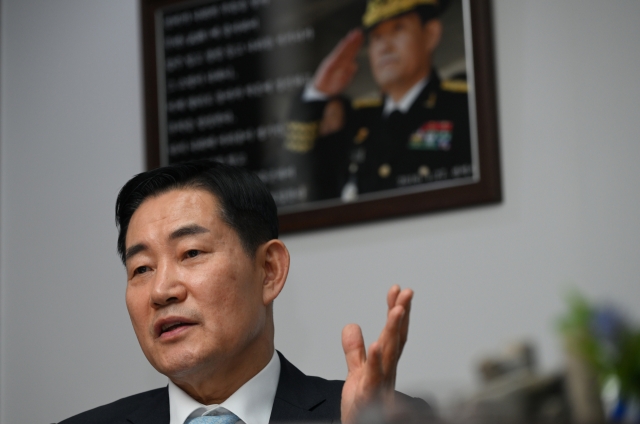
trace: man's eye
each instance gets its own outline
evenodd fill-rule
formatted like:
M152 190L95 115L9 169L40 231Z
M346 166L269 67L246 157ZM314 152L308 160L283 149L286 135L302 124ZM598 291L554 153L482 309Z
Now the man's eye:
M197 256L201 253L199 252L201 251L193 249L186 252L186 256L189 258L192 258Z
M144 273L149 271L149 267L147 266L140 266L134 270L134 275L136 275Z

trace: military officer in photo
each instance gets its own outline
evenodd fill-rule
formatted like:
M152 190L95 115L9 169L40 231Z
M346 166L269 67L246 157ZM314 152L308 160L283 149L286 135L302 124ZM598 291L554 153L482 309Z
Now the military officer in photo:
M432 56L440 41L443 29L439 16L447 6L447 0L369 0L362 21L362 27L349 32L320 64L311 82L293 104L285 146L288 151L296 153L309 172L310 200L341 198L346 201L356 200L362 194L472 176L472 166L467 85L465 79L442 81L432 63ZM357 72L356 57L363 45L366 49L373 77L381 95L373 98L348 99L343 94Z

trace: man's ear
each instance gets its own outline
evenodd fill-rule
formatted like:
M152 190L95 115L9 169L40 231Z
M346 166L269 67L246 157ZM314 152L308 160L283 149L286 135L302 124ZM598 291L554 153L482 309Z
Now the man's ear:
M430 56L438 46L440 42L442 34L442 25L440 19L432 19L423 24L423 32L424 44L427 52Z
M289 253L283 242L277 239L273 239L260 246L259 256L264 273L263 286L263 303L267 305L272 303L274 299L278 296L285 284L289 269L290 259Z

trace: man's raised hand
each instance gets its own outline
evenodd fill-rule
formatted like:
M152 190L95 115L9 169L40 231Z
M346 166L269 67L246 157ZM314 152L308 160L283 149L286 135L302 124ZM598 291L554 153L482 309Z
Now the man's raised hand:
M377 341L370 345L368 353L365 349L361 328L355 324L349 324L342 331L342 342L348 369L348 374L342 391L341 412L341 419L344 424L350 424L354 422L360 410L370 402L377 401L383 402L390 408L393 404L397 365L408 336L409 316L413 291L409 289L401 290L398 285L394 285L389 291L387 297L388 310L387 315L387 321Z
M356 56L362 45L364 40L364 33L359 29L354 29L347 34L321 63L313 78L313 84L314 88L328 96L334 96L343 92L347 87L353 78L357 70Z

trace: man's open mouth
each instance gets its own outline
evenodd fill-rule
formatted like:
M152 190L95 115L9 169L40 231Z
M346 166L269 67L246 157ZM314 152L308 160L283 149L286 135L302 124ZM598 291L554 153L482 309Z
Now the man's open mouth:
M159 337L166 333L170 333L178 330L182 328L195 325L195 323L191 322L176 320L172 320L163 323L157 327L157 333Z

